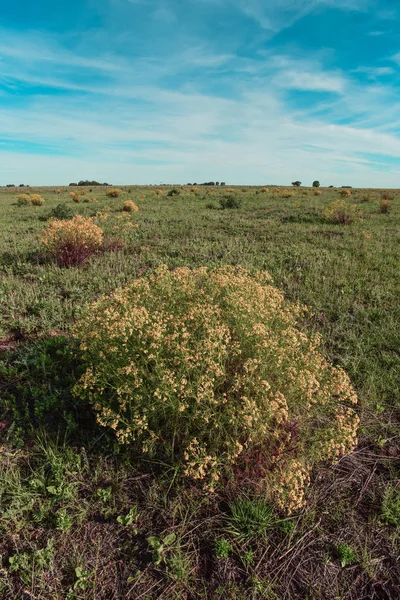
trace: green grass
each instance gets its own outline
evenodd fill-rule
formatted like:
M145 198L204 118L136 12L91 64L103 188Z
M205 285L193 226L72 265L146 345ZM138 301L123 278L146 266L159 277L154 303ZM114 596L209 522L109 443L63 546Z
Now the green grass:
M330 599L397 598L400 574L397 558L400 532L398 527L400 331L400 192L394 191L389 213L379 213L380 192L353 190L350 200L359 206L364 216L348 226L327 224L322 215L325 207L340 196L338 190L320 188L321 196L302 195L303 187L288 199L272 188L258 195L256 188L227 192L240 198L240 208L221 210L219 200L228 193L222 188L181 190L179 196L155 195L155 188L127 187L119 198L106 198L106 188L96 188L86 194L99 202L74 204L64 187L58 196L51 187L34 189L46 199L44 206L17 206L17 191L0 189L0 546L0 597L49 599L174 598L291 598ZM239 536L229 531L226 520L241 493L228 488L225 495L208 496L189 486L175 489L168 475L139 471L133 457L117 448L112 437L96 425L91 411L72 396L71 387L81 372L77 353L68 336L72 325L84 305L164 263L170 267L239 264L249 269L267 269L288 298L311 306L313 315L303 326L322 333L329 358L346 369L360 397L361 441L357 451L334 467L323 466L315 473L306 508L285 526L272 514L273 528L265 516L239 516ZM131 217L140 227L124 238L123 246L91 258L79 268L61 269L45 253L37 238L53 208L64 201L74 214L91 215L108 206L112 225L127 199L132 199L141 209ZM341 566L332 549L340 548L344 538L358 562ZM215 553L222 539L233 549Z

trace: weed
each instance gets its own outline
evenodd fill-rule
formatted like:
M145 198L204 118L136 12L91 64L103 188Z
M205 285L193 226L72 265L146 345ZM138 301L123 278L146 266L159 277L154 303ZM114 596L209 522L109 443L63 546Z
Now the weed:
M221 209L237 209L241 207L242 205L242 199L237 196L238 195L232 194L227 194L221 198L220 197L219 202Z
M276 519L271 506L262 499L258 498L253 499L243 498L234 501L230 506L231 514L228 520L228 528L229 532L240 540L245 540L260 535L272 527Z
M233 550L232 545L227 539L223 538L221 538L215 542L215 554L216 558L221 559L227 559L231 555L232 551Z
M400 527L400 490L395 488L394 486L388 486L385 491L381 509L383 521L388 524L396 527Z
M339 560L342 567L346 567L347 566L355 563L357 559L356 554L352 548L346 543L341 543L334 548L334 553L335 557Z

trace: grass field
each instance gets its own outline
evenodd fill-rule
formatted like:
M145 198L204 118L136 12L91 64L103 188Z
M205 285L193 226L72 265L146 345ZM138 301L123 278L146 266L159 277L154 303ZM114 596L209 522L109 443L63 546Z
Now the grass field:
M34 188L46 200L43 206L17 206L17 189L0 190L0 598L69 599L248 599L397 599L400 591L400 435L400 191L390 191L390 209L386 214L379 209L382 190L353 190L347 201L358 206L360 214L350 225L334 224L324 217L324 208L340 197L338 189L296 189L291 196L279 188L235 188L232 192L219 188L181 188L178 196L166 196L170 188L136 187L124 187L119 198L106 197L107 188L92 188L77 205L68 197L69 188ZM68 334L83 306L161 265L195 267L239 264L251 270L267 269L289 300L298 300L312 308L312 315L302 327L322 333L328 357L347 371L360 398L361 433L359 447L335 466L323 465L315 472L305 508L288 519L259 505L244 536L242 519L235 512L238 491L230 488L209 496L191 485L172 486L169 477L150 465L146 472L137 467L127 452L119 451L112 436L96 424L91 409L74 399L70 390L82 371L76 346ZM77 267L61 268L45 253L38 236L55 206L64 202L77 214L107 213L105 251ZM125 228L120 220L122 203L130 198L139 206L139 212L127 214L138 227ZM240 208L221 210L218 200L228 194L241 200ZM97 202L83 202L88 196Z

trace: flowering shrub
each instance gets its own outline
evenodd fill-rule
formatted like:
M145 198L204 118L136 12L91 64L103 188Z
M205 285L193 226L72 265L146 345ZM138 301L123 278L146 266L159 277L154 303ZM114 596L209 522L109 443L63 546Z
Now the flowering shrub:
M128 200L124 202L122 211L123 210L125 212L137 212L139 209L137 205L132 201L130 200Z
M358 400L345 371L330 365L319 351L320 335L309 337L296 327L297 319L305 313L305 307L287 301L265 272L252 275L241 267L222 267L215 270L179 268L172 272L162 265L151 275L134 281L127 287L100 299L84 312L75 330L87 368L74 390L77 395L88 398L94 407L99 424L113 430L119 443L133 445L143 454L174 465L181 474L200 482L208 489L213 490L221 477L231 473L240 478L248 463L254 481L282 510L293 511L302 504L312 465L321 459L335 459L352 450L357 442L358 418L353 407Z
M40 238L41 242L53 255L60 266L69 266L78 265L100 249L103 241L103 233L102 229L93 223L92 219L83 217L79 215L72 219L66 220L51 220L48 225L42 232Z
M80 203L81 198L79 194L76 192L69 192L69 196L74 202L79 203Z
M32 205L37 206L42 206L45 202L44 198L38 194L32 194L30 197L30 201Z
M118 188L113 188L109 190L108 190L106 194L107 197L117 198L118 197L122 194L122 190Z
M337 200L327 206L324 211L324 217L326 220L336 224L349 224L353 222L360 214L358 207L354 204L349 204L344 200Z

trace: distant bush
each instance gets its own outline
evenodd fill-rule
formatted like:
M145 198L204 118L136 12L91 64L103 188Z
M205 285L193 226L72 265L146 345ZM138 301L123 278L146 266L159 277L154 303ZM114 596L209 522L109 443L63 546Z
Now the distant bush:
M297 181L299 180L292 182L292 186L296 187L300 187L301 185L301 181Z
M236 195L234 194L227 194L220 198L219 199L219 203L221 208L224 209L237 209L241 207L242 203L242 199Z
M30 205L31 203L31 198L29 194L19 194L17 198L17 205L19 206L23 206Z
M59 188L55 190L55 192L57 195L61 194L61 188L60 190Z
M58 265L67 267L79 265L89 257L100 250L103 240L103 232L98 226L93 223L92 219L83 217L79 215L70 220L51 220L46 229L43 230L40 237L42 243L56 259Z
M285 189L281 191L280 196L281 198L285 198L286 199L294 196L294 192L293 192L289 190Z
M7 184L6 187L8 188L12 188L16 187L15 184Z
M350 189L342 189L340 192L341 197L349 197L351 196L351 192Z
M74 213L72 209L65 203L61 203L57 205L50 211L48 218L51 219L63 220L72 219L74 215Z
M319 196L321 195L321 191L319 190L315 190L314 193L315 196Z
M30 197L31 204L35 206L42 206L45 202L44 198L41 195L37 194L32 194Z
M366 203L374 199L374 197L368 194L363 194L360 199L360 202L365 203Z
M128 200L124 202L122 210L125 212L137 212L139 209L137 205L131 200Z
M353 204L349 204L344 200L337 200L326 207L324 211L324 218L331 223L348 225L352 223L356 218L360 216L359 210L357 206Z
M81 199L81 197L79 193L77 192L69 192L68 194L71 199L76 203L80 203Z
M180 195L181 191L180 190L176 188L172 188L172 189L168 191L167 196L170 197L176 196Z
M317 179L316 181L314 181L312 185L317 188L320 187L320 183Z
M238 481L251 481L273 499L281 510L291 512L303 504L305 490L313 464L324 459L336 459L353 449L357 441L358 418L353 407L357 402L356 395L344 370L330 366L319 350L320 336L309 337L295 325L306 309L298 304L287 301L266 273L251 274L243 268L226 266L210 271L204 267L194 270L179 268L172 272L165 266L160 266L155 273L137 280L112 295L100 298L82 314L74 334L80 342L86 371L74 390L77 396L91 400L100 426L111 428L120 444L130 444L146 458L172 465L179 474L198 481L208 489L213 489L228 471Z
M386 190L381 193L381 199L386 200L392 200L393 198L392 194L388 191Z
M122 190L118 188L112 188L106 192L106 196L108 197L115 198L119 197L122 193Z
M381 197L379 204L379 212L382 213L387 213L390 211L391 205L391 200L386 198Z
M78 186L82 187L87 186L108 186L111 184L105 183L101 183L94 180L92 181L86 180L82 180L78 182L80 183L70 183L69 186Z

